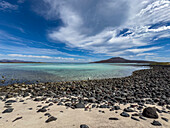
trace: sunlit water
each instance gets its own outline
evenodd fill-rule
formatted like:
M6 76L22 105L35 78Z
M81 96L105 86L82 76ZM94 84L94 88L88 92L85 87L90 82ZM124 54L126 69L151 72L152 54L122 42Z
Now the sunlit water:
M6 84L17 82L25 82L30 81L30 83L32 82L36 82L37 80L41 82L51 82L64 81L81 80L94 79L111 78L116 77L114 78L128 76L132 74L133 71L146 68L148 67L138 66L129 66L122 64L105 64L85 63L35 63L0 63L0 74L1 76L5 76L6 82ZM12 80L10 79L16 79L14 80L10 81Z

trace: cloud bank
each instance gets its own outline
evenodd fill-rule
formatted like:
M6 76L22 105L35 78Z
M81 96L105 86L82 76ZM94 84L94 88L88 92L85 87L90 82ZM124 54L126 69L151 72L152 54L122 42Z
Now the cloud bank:
M42 15L48 20L61 19L64 25L60 27L49 30L48 35L49 38L55 41L61 41L71 48L76 48L88 50L92 53L98 53L113 56L118 56L133 55L138 56L151 55L155 55L152 53L146 53L148 52L161 49L163 47L158 47L152 46L153 41L163 38L169 38L170 26L169 24L170 20L170 0L96 0L60 0L43 0L43 4L42 8L35 11ZM141 48L146 47L148 48Z

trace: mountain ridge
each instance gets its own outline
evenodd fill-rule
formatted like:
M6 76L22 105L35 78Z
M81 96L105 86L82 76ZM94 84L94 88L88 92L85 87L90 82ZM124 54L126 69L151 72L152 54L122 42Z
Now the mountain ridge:
M153 63L156 61L152 61L140 60L130 60L119 57L112 57L112 58L104 60L92 62L90 63Z
M19 60L13 59L15 60L2 59L1 61L0 59L0 63L40 63L42 62L38 62L28 61Z

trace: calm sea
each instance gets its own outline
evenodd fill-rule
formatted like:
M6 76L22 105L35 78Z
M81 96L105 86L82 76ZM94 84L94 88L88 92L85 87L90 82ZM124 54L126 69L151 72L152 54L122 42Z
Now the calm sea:
M1 76L5 76L5 81L6 79L5 85L12 83L21 82L25 82L30 83L38 81L43 82L53 82L64 81L81 80L94 79L111 78L115 77L115 78L127 76L131 75L133 71L141 69L149 68L148 67L140 66L128 66L124 64L105 64L85 63L0 63L0 79L0 80L4 79Z

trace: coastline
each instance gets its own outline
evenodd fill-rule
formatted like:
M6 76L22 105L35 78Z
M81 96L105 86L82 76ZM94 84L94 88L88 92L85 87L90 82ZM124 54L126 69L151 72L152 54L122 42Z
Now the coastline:
M141 69L147 69L150 67L148 66L138 66L134 64L134 66L132 65L116 64L118 65L112 64L114 65L108 64L108 68L106 64L94 64L86 63L78 65L76 64L71 65L72 69L71 71L70 66L69 68L70 64L67 63L66 65L62 63L62 64L51 63L47 63L47 65L43 63L42 64L33 65L22 64L24 65L17 64L15 65L11 64L8 69L8 64L6 65L7 64L2 65L0 72L1 71L2 78L0 78L0 86L3 85L11 85L16 83L20 84L18 83L32 84L40 82L42 83L49 82L63 82L87 80L105 79L126 77L132 74L133 71ZM57 67L61 65L61 70ZM51 66L53 67L51 68L47 68ZM83 68L81 67L84 66Z
M4 128L9 127L33 127L37 128L44 127L50 127L69 128L73 127L78 128L81 124L85 124L91 128L108 128L125 127L129 128L134 127L147 128L156 127L151 124L155 120L160 122L162 126L160 127L170 127L170 124L162 119L162 117L170 120L170 97L169 93L170 89L170 67L152 67L152 69L146 69L134 71L131 76L119 78L114 78L93 80L89 80L65 82L51 82L35 84L23 85L25 84L16 84L8 86L0 86L0 127L3 126ZM158 119L147 118L142 115L143 110L149 106L155 106L157 109ZM46 123L47 120L52 116L55 117L53 121ZM129 114L129 117L120 116L122 112ZM12 112L3 113L7 108L11 108ZM17 120L12 122L16 117L23 117ZM48 112L51 116L45 116ZM113 118L117 118L119 120L114 120ZM145 118L146 120L141 119L141 117ZM30 111L29 108L33 108Z

